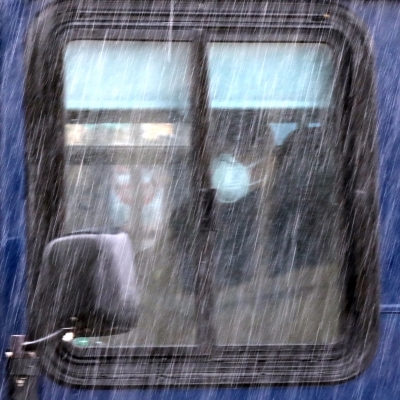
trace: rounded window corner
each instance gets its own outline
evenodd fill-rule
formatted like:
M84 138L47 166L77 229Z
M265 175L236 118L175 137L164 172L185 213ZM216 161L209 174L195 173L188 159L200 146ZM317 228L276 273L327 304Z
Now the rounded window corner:
M341 301L332 320L338 329L307 343L297 343L295 334L284 343L217 344L218 326L203 330L201 339L187 328L185 340L175 345L114 345L97 345L90 338L83 346L62 342L41 350L41 365L56 382L76 387L123 388L154 387L217 387L336 384L355 378L368 368L376 353L379 331L379 292L377 162L377 127L374 64L371 43L366 31L350 11L342 6L315 2L303 5L273 1L265 13L265 4L225 3L222 10L213 2L205 3L202 11L185 2L176 3L173 27L169 27L170 11L162 1L153 4L125 2L96 2L96 6L73 1L58 1L45 8L31 28L27 39L25 100L27 136L26 157L28 168L28 274L32 336L41 330L35 319L43 305L35 294L39 282L46 285L43 253L51 241L87 228L82 221L92 201L78 175L82 172L100 188L96 195L105 199L96 212L113 214L105 230L93 235L109 233L111 228L126 229L140 226L142 237L131 236L134 249L143 254L159 239L158 227L164 223L159 211L169 212L169 236L187 222L204 237L227 222L222 207L233 208L256 187L259 193L277 191L271 201L284 216L265 217L272 227L265 236L276 235L278 244L267 257L281 257L284 268L269 271L271 284L268 302L284 297L272 285L282 285L281 291L295 298L300 286L284 287L282 276L291 272L287 254L281 255L285 236L280 226L285 220L298 253L291 255L301 264L339 264L325 273L297 274L298 285L317 279ZM127 56L141 60L143 53L156 72L156 59L173 66L171 74L164 67L157 88L172 95L152 99L147 89L145 68L137 61L138 88L130 90L124 71L117 73L123 83L113 98L108 95L117 84L101 68L91 73L87 67L100 53L94 42L105 44L102 62L128 67ZM258 51L271 52L283 65L287 56L303 66L285 70L303 81L288 101L289 86L268 96L260 88L268 77L257 73ZM267 148L272 141L255 133L250 141L228 131L233 123L250 132L254 126L267 125L275 146L265 157L280 157L281 168L273 172L285 185L265 184L256 159L260 147ZM185 175L195 159L200 201L194 201L183 222L172 208L175 198L163 209L162 200L172 190L168 182L180 182L183 192L193 185ZM192 271L176 269L178 294L186 303L206 301L192 299L201 292L207 301L209 280L197 278ZM301 214L323 243L316 249L308 242L293 237L301 218L284 209L294 207L317 210L319 201L330 211L317 217ZM331 181L306 188L293 182L299 170L307 176L308 163L295 161L302 157L298 149L303 149ZM222 70L233 61L230 50L247 60L246 68L236 67L243 80L257 78L260 82L247 98L235 85L235 74ZM216 261L212 284L232 292L234 285L247 279L243 267L229 275ZM133 181L140 199L140 219L132 220L127 204L138 206L126 193ZM318 223L327 219L337 234L333 239ZM220 214L215 226L211 210L217 201ZM188 249L190 234L182 229L183 249ZM92 97L80 89L92 78ZM62 315L63 306L52 303L54 316ZM226 130L226 145L213 130ZM318 64L321 73L300 73ZM210 316L202 315L204 325L216 325ZM60 288L70 270L56 277ZM327 43L329 51L320 50L317 43ZM203 29L205 39L198 40L197 29ZM194 340L204 340L208 346L193 345ZM248 78L252 56L255 73ZM216 242L221 248L233 238ZM299 200L286 200L293 191ZM280 79L278 66L270 69ZM178 70L181 80L170 78ZM230 302L242 300L232 293ZM231 78L224 88L223 76ZM107 188L98 182L109 179ZM175 264L188 262L183 256ZM208 159L199 149L210 152ZM74 42L78 50L67 46ZM247 50L250 43L257 50ZM72 61L67 66L66 53ZM215 148L221 152L213 158ZM224 97L229 88L233 94ZM254 224L250 217L244 223ZM320 310L316 320L325 314Z

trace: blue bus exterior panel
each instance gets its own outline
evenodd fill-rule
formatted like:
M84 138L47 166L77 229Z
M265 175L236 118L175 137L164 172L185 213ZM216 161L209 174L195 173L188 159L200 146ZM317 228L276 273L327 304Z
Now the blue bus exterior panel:
M373 398L392 399L398 397L398 382L400 378L398 366L398 348L400 307L398 284L400 277L398 272L399 222L398 200L400 196L398 183L398 118L400 63L398 53L400 42L399 30L400 16L400 3L396 1L342 1L341 5L350 10L354 17L359 19L372 39L375 61L377 83L380 175L380 251L382 286L380 301L382 305L379 344L376 355L368 368L357 377L346 383L287 387L246 388L176 389L90 389L61 386L44 374L41 383L40 398L49 399L87 398L100 399L153 398L175 399L196 398L223 399L233 398L282 399L312 399ZM2 171L1 210L2 238L2 314L4 325L1 333L3 354L7 347L10 335L26 332L24 299L27 295L24 280L26 260L25 243L25 217L24 166L25 110L23 105L24 85L24 54L26 47L26 34L34 19L49 3L10 0L2 4L1 9L1 121L1 167ZM1 397L7 399L7 391L3 382ZM3 378L5 365L3 357L2 364Z

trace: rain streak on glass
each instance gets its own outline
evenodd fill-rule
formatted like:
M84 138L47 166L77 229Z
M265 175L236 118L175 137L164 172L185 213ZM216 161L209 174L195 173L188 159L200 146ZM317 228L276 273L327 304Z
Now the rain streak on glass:
M331 343L338 340L341 290L340 272L343 262L340 243L342 214L337 196L338 179L336 174L334 146L330 142L334 102L333 56L329 47L323 44L269 43L209 43L207 48L209 89L210 126L207 140L210 163L211 183L216 192L213 214L215 227L211 271L215 304L213 318L217 344ZM191 147L193 134L190 92L197 77L192 74L191 46L188 42L90 41L69 42L65 54L65 139L68 164L65 171L67 212L63 233L80 231L103 232L125 231L129 234L135 256L135 271L139 285L140 313L137 326L127 334L106 338L94 338L89 344L153 346L158 345L196 345L195 295L196 225L192 202L196 192L192 179L193 164Z

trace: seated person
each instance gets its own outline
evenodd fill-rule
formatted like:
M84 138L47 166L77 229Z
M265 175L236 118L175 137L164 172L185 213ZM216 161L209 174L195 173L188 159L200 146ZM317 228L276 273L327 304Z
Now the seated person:
M215 229L212 256L212 277L215 288L239 284L251 278L255 269L260 262L262 247L265 240L263 232L264 228L265 206L261 204L265 197L266 187L271 176L272 162L273 137L265 120L259 115L252 113L242 113L234 115L222 112L214 116L209 136L211 163L209 170L212 186L216 191L213 212L213 222ZM178 191L181 195L171 215L171 234L179 268L179 272L184 290L191 292L194 290L197 256L195 218L192 201L193 195L189 189ZM190 186L190 171L177 165L175 181L180 185Z

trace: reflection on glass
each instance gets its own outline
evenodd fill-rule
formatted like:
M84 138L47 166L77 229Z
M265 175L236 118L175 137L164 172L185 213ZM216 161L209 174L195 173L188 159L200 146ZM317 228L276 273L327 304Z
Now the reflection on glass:
M216 196L213 212L214 226L210 272L215 302L213 311L217 345L304 343L331 343L338 339L342 289L340 271L343 261L340 243L341 213L337 198L337 181L334 146L331 142L329 119L333 102L333 67L331 50L323 44L209 43L208 50L210 125L206 146L211 160L208 170ZM198 78L190 74L190 49L188 43L116 42L77 41L69 44L65 54L67 120L65 126L66 155L69 162L66 169L66 192L67 214L64 228L66 233L78 231L124 231L129 233L134 249L141 303L138 326L127 335L88 339L85 345L196 345L195 295L196 263L198 259L198 218L194 213L195 184L192 178L193 167L192 130L189 107L191 81Z
M87 145L98 146L189 146L190 142L190 131L188 130L189 124L181 123L110 123L84 124L75 124L65 124L65 142L67 146L83 146Z
M323 107L328 107L331 101L333 73L332 53L329 47L323 44L291 43L211 43L209 49L211 106L216 108L235 109L291 109Z
M135 265L140 297L138 326L127 334L105 338L90 338L83 342L78 340L77 345L117 345L127 343L137 345L182 345L195 344L194 296L183 292L176 268L170 216L181 195L182 187L175 182L183 170L188 170L191 135L191 122L188 116L189 80L185 78L189 69L188 44L182 43L169 46L162 43L140 42L100 42L78 41L69 44L66 51L66 106L73 116L66 120L65 131L66 154L69 161L66 170L67 215L64 228L65 233L80 231L128 232L135 255ZM185 190L190 194L190 181Z
M338 339L341 289L340 270L343 260L339 245L340 231L340 211L336 201L334 151L329 142L326 115L332 102L333 84L332 54L328 46L311 44L228 43L211 43L208 48L209 64L211 116L210 139L213 162L212 174L216 195L214 222L216 227L213 259L216 302L214 318L218 344L331 343Z
M67 46L64 59L65 71L65 103L67 109L100 109L105 110L109 109L170 110L175 109L188 110L189 104L189 96L188 85L190 84L189 47L188 43L175 43L170 46L164 42L114 41L102 41L80 40L71 42Z

